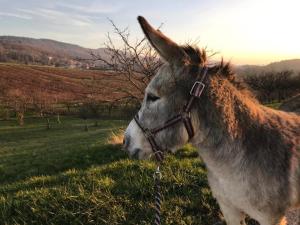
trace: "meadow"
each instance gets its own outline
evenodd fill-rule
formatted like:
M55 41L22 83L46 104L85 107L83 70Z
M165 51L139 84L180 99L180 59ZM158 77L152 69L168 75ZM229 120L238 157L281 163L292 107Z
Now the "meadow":
M110 139L113 133L118 133L120 129L124 129L129 121L121 120L102 120L98 122L98 126L94 126L94 121L88 121L89 131L84 131L84 121L74 117L61 117L61 124L56 123L55 118L51 123L51 129L46 129L45 121L37 118L27 119L23 127L18 126L16 120L0 121L0 224L6 225L21 224L27 225L40 224L46 225L89 224L152 224L154 209L153 173L155 169L155 162L148 160L143 161L131 160L121 149L120 144L110 143ZM162 190L164 196L163 207L163 224L188 224L203 225L212 224L220 220L220 212L208 186L205 166L199 158L196 151L190 146L186 146L176 154L168 156L163 167Z

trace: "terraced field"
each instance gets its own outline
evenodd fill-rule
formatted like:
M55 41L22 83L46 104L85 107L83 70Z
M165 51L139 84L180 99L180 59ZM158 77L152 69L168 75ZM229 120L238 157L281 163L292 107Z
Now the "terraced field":
M3 92L8 93L13 90L19 90L26 96L32 97L36 95L45 94L59 102L66 101L78 101L91 96L95 97L99 101L105 101L103 102L112 101L124 97L126 90L134 91L127 83L125 77L111 72L90 70L71 69L42 66L25 65L15 64L4 64L0 63L0 93Z

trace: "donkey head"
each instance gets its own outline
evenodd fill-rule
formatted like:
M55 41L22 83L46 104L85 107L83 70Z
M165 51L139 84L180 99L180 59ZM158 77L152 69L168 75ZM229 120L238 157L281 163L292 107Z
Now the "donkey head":
M196 50L190 47L182 47L178 45L159 31L154 29L143 17L137 17L144 33L151 44L159 54L165 61L165 64L162 66L146 88L143 103L137 115L142 126L148 129L152 129L165 123L167 120L180 113L190 96L189 92L196 78L195 73L204 62L204 56L200 50ZM145 158L151 155L152 151L151 145L138 125L135 120L132 120L126 130L124 140L124 149L128 152L130 156L134 156L140 159ZM158 132L155 136L155 140L160 149L175 151L178 148L188 142L189 137L183 123L178 123L173 126ZM194 127L197 127L197 120L196 111L192 109L192 122ZM196 54L191 54L191 51L197 51Z

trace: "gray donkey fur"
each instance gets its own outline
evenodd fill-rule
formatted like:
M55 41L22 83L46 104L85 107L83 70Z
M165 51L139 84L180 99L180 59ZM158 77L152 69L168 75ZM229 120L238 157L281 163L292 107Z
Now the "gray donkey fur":
M235 76L230 70L230 65L222 63L210 68L206 82L206 88L201 99L197 100L192 110L192 121L195 131L195 136L190 140L183 124L179 123L156 134L156 141L161 148L174 151L188 142L197 148L208 169L208 178L211 189L219 204L228 225L236 225L245 224L244 218L246 213L262 225L274 225L284 223L284 214L288 209L300 206L300 117L295 114L278 111L262 106L235 80ZM189 91L195 81L198 71L206 62L205 51L187 46L179 46L159 31L153 29L143 17L139 17L138 19L147 38L160 55L166 62L160 69L146 89L144 101L138 114L140 120L144 127L153 128L164 123L168 119L180 112L189 97ZM141 159L149 157L152 152L150 145L133 119L126 130L124 147L130 155L134 155Z

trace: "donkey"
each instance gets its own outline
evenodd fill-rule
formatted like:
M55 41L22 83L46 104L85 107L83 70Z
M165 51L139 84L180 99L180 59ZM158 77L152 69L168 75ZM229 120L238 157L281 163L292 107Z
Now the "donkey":
M285 212L291 208L300 206L300 117L295 114L275 110L259 104L236 78L230 67L230 63L224 63L222 59L222 62L208 68L207 77L204 82L206 86L200 98L196 100L191 108L191 123L194 129L194 136L190 138L187 130L183 123L177 123L155 134L155 141L159 148L174 152L180 147L189 142L199 150L199 154L207 166L209 184L213 194L219 204L225 220L228 225L236 225L245 224L245 214L256 220L262 225L277 225L284 219ZM139 123L135 120L131 121L124 134L124 148L130 155L143 159L148 158L152 153L152 146L141 127L151 129L165 123L169 118L180 113L190 97L190 91L197 78L198 71L205 67L207 59L205 51L189 46L179 46L159 31L154 29L143 17L139 16L138 20L146 37L159 54L166 62L162 66L146 88L143 102L137 116Z

